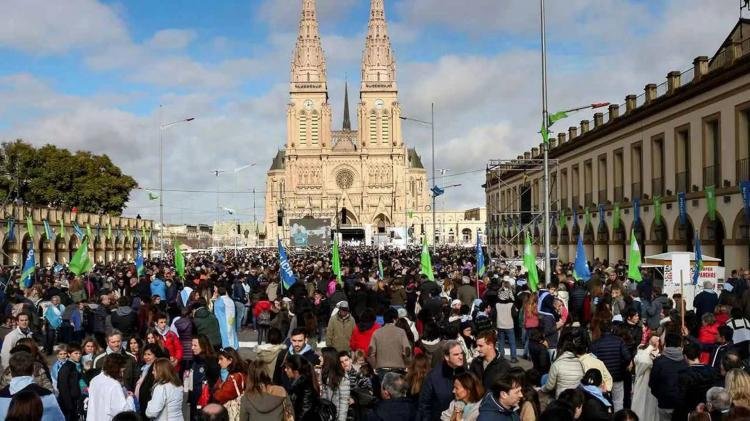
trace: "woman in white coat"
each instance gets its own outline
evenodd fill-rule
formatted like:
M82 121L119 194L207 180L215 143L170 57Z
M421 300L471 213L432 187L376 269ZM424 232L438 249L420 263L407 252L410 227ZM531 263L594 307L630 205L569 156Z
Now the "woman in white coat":
M653 420L658 419L658 404L657 399L653 396L649 387L649 381L654 359L659 355L659 342L660 340L658 336L652 336L646 346L640 348L637 352L634 360L635 368L635 385L631 408L638 416L641 420Z
M153 390L151 399L148 403L145 413L150 419L161 421L183 421L183 415L182 411L183 401L183 390L182 385L168 358L159 358L154 363L154 374L155 386Z
M88 407L86 417L86 421L111 421L114 416L122 412L130 411L134 411L135 407L132 393L127 392L122 383L122 378L123 370L129 357L117 353L113 353L105 357L101 373L93 378L89 386Z

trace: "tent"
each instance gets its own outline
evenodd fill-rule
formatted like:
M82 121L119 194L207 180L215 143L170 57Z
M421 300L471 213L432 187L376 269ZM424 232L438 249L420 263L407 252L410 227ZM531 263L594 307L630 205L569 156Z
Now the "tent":
M718 291L723 285L725 274L724 267L720 266L721 260L714 257L702 255L703 269L700 273L697 285L694 285L692 279L692 273L695 266L695 254L692 252L678 252L668 252L645 257L645 263L641 265L641 268L651 268L661 273L664 280L663 290L670 298L676 293L683 292L687 310L691 309L693 299L702 289L702 285L704 281L709 281L713 282ZM683 273L683 283L681 286L676 274L673 278L673 266L677 260L681 261L685 270Z
M690 260L691 264L695 264L695 256L694 252L667 252L645 257L645 264L650 265L671 265L674 255L678 253L683 254L688 253ZM703 254L702 259L705 266L719 266L721 261L720 259L704 255Z

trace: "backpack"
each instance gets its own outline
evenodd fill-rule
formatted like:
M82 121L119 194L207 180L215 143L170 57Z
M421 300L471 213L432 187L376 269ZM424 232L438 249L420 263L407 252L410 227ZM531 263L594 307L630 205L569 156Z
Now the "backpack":
M262 311L258 316L257 320L257 324L263 326L270 326L271 318L270 312L266 310L267 311Z

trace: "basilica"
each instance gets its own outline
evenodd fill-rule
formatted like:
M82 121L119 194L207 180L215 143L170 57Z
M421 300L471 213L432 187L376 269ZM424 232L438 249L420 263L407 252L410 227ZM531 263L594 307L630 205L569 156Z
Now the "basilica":
M388 34L383 0L371 0L368 28L362 59L359 99L356 105L359 128L352 128L350 116L348 86L343 107L343 127L337 131L332 126L332 107L329 103L325 56L321 43L315 0L303 0L298 35L292 58L290 81L290 96L286 117L287 133L285 146L276 155L267 174L265 218L267 239L294 239L293 227L305 226L310 230L318 229L321 239L335 229L346 239L372 242L404 237L414 232L414 225L425 225L419 215L429 216L431 208L427 175L419 155L405 144L402 135L395 60Z

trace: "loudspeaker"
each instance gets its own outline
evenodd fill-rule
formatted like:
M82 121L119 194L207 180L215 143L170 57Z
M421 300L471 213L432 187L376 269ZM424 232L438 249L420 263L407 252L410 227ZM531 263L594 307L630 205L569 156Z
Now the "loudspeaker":
M281 209L277 210L277 226L281 227L282 225L283 227L283 211L284 210Z
M522 187L522 192L520 198L520 212L521 210L520 219L522 224L525 225L531 222L533 218L531 212L531 188L530 184L524 184Z

